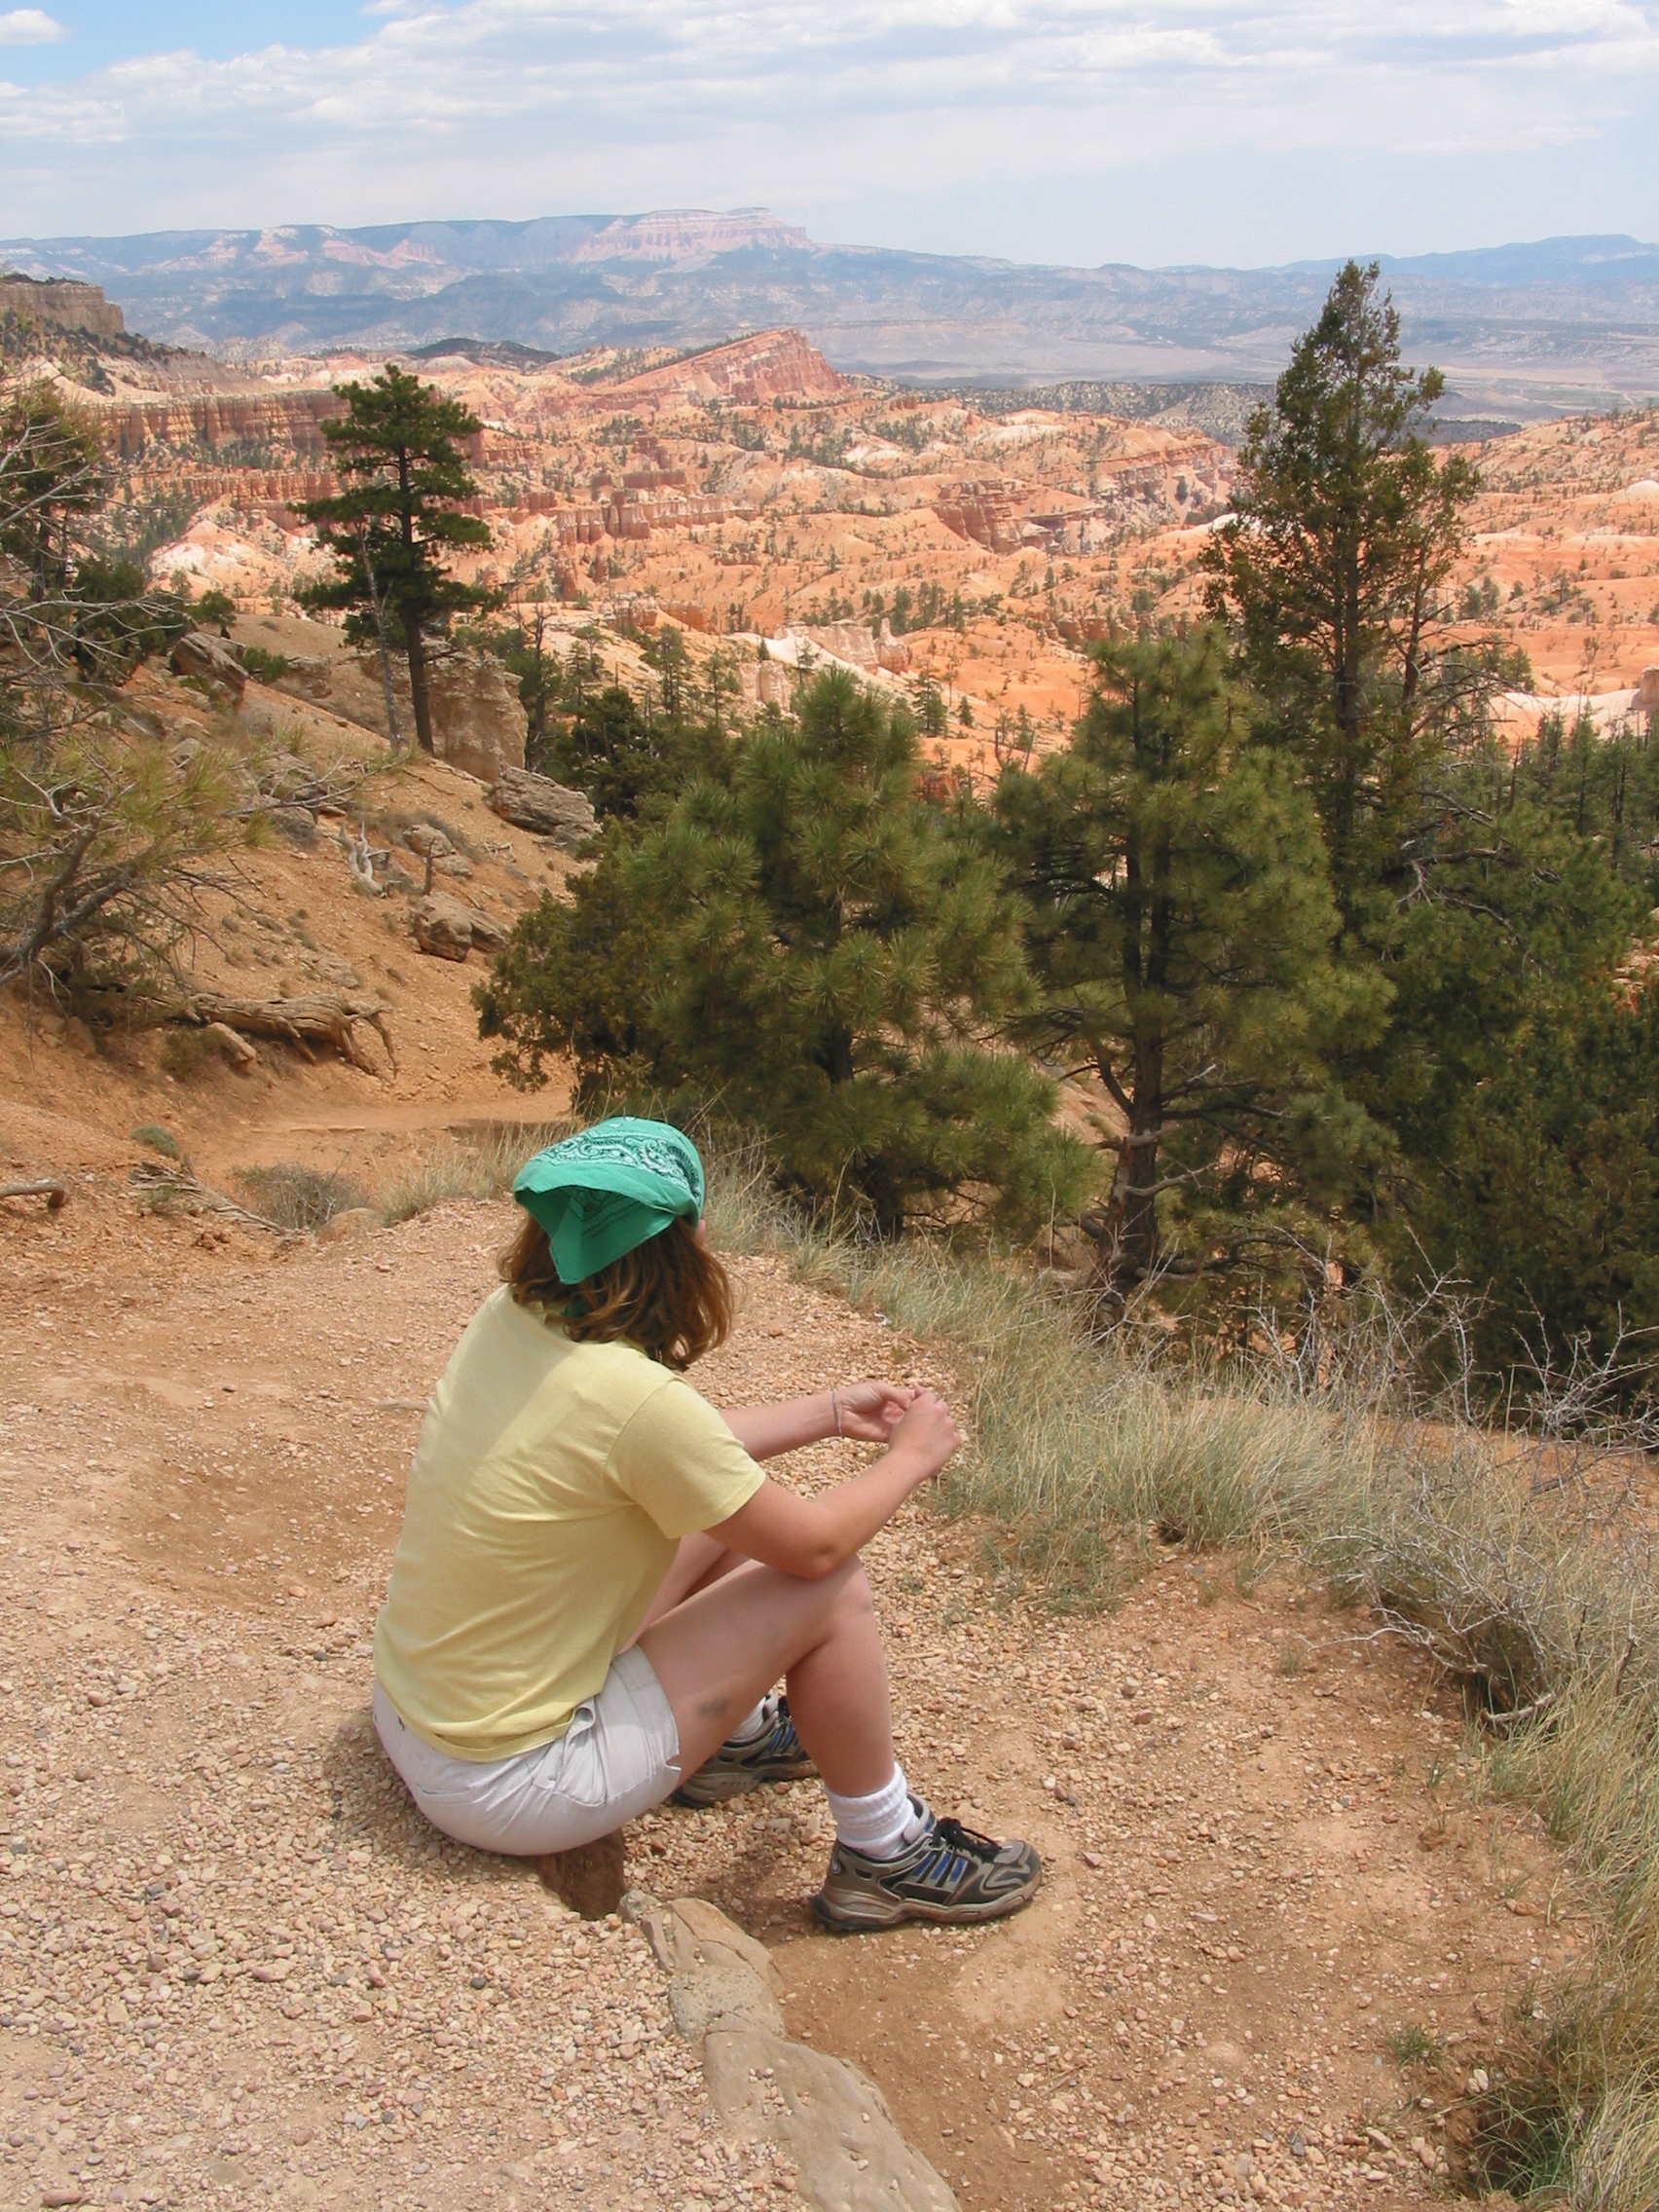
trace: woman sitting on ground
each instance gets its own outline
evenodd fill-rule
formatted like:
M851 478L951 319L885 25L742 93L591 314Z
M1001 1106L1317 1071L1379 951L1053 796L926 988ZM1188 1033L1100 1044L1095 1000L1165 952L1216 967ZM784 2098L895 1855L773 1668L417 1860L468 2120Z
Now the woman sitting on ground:
M814 1913L834 1930L871 1929L909 1919L980 1922L1018 1908L1038 1888L1041 1861L1025 1842L994 1843L935 1815L909 1788L894 1755L886 1665L860 1549L954 1454L960 1438L945 1405L933 1391L866 1381L790 1402L716 1413L679 1375L730 1330L730 1284L703 1239L703 1166L689 1138L665 1124L617 1117L535 1155L514 1183L526 1219L502 1265L504 1283L475 1313L434 1392L416 1452L387 1602L376 1624L374 1716L382 1744L427 1819L474 1847L535 1857L600 1839L670 1795L707 1805L770 1781L823 1777L837 1834ZM772 1482L756 1463L832 1435L886 1444L884 1456L833 1490L806 1498Z

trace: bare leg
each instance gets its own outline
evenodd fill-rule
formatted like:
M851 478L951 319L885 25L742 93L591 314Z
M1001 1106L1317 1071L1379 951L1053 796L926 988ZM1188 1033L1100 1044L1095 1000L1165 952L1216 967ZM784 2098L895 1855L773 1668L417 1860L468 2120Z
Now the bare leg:
M867 1795L888 1784L895 1765L887 1677L878 1629L862 1562L854 1559L820 1581L805 1581L751 1562L697 1592L648 1627L639 1640L668 1696L679 1728L681 1772L693 1773L780 1675L787 1675L792 1718L827 1788L845 1795Z
M676 1556L628 1647L658 1620L693 1594L745 1564L744 1556L723 1547L701 1531L688 1534L680 1540Z

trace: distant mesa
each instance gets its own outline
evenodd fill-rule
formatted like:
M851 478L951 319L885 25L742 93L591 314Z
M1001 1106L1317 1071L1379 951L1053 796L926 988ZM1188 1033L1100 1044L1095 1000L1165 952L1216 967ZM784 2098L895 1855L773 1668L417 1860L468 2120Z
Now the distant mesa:
M765 208L745 208L722 213L700 210L672 210L613 219L579 244L569 258L576 262L640 261L684 265L717 255L754 249L804 252L812 244L806 230L786 224Z
M126 333L122 308L107 301L99 284L58 278L37 279L16 272L0 272L0 313L14 313L23 319L109 341Z

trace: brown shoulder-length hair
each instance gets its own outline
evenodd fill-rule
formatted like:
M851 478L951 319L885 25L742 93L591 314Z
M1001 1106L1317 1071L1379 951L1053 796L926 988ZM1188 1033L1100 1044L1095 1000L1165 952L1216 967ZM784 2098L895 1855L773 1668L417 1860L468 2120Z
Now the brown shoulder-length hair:
M546 1309L547 1317L576 1342L629 1341L668 1367L682 1371L726 1339L733 1320L731 1284L721 1262L697 1239L694 1224L678 1217L665 1229L573 1288L559 1280L544 1228L526 1212L517 1237L500 1259L499 1272L517 1304Z

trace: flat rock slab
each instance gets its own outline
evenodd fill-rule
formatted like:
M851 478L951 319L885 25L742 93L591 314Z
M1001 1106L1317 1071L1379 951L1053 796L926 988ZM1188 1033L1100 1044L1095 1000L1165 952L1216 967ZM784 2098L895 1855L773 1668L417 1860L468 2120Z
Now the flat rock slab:
M957 2212L957 2197L936 2169L901 2136L876 2086L853 2064L756 2027L727 2022L709 2029L703 2041L703 2063L711 2103L734 2134L766 2140L783 2149L796 2166L796 2196L825 2212Z
M670 1972L670 2009L680 2035L700 2045L710 2100L730 2132L742 2140L769 2143L793 2165L795 2195L821 2212L957 2212L957 2198L934 2166L901 2137L879 2089L855 2065L787 2039L778 2003L782 1979L766 1950L705 1899L683 1898L667 1906L639 1889L625 1896L620 1909L645 1933L659 1964Z
M775 2036L782 2036L784 2021L777 2002L763 1982L745 1966L723 1961L692 1966L674 1974L670 1984L670 2007L677 2030L688 2043L700 2040L714 2027L742 2024Z
M559 849L572 853L594 833L598 823L587 794L527 770L504 766L489 793L489 802L496 813L516 826L551 838Z

